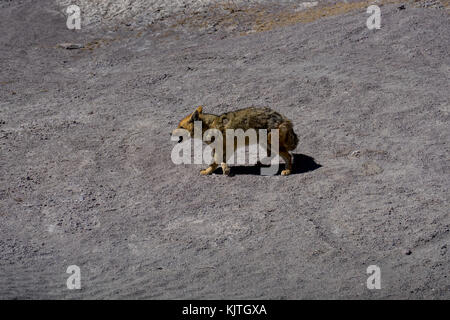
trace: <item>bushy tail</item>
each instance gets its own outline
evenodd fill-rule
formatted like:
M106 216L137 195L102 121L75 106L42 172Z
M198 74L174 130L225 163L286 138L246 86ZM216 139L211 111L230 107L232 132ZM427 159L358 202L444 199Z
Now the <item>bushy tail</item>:
M285 121L279 126L280 142L280 147L283 146L289 151L293 150L297 147L299 140L296 134L293 129L292 123L289 121Z

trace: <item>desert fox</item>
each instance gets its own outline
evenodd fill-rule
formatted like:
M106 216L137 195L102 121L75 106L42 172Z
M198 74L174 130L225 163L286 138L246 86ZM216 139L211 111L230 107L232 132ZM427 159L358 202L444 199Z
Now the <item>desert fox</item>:
M245 131L248 129L255 129L259 140L259 129L265 129L269 131L274 128L279 130L279 148L278 153L284 160L286 164L285 170L280 173L283 175L289 175L292 170L292 155L288 152L297 148L298 138L293 129L291 121L277 112L269 108L259 108L251 107L218 115L203 113L202 106L198 106L194 112L180 121L177 129L186 129L192 138L194 134L194 121L202 121L202 134L209 129L217 129L226 137L225 131L228 129L241 129ZM213 173L220 164L225 175L229 174L230 170L226 163L226 157L224 154L222 159L214 158L215 161L206 169L199 172L203 175L207 175ZM267 136L267 145L269 146L271 142L270 132ZM225 137L223 141L224 147L226 144ZM248 139L244 142L248 145Z

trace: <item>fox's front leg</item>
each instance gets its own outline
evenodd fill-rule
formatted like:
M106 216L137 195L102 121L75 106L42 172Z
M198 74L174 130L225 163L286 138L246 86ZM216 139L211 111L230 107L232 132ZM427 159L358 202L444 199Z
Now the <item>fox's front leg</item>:
M205 169L200 171L200 174L203 175L208 175L213 173L217 168L219 163L223 162L222 161L217 153L218 152L214 152L214 157L213 155L214 161L209 167Z
M229 176L230 174L230 169L226 163L227 162L223 162L222 161L221 166L223 173L223 175Z
M216 170L218 166L217 163L214 163L209 166L209 167L205 169L200 171L200 174L203 175L207 175L211 174Z
M223 175L229 176L230 174L230 169L227 164L226 162L227 158L226 151L226 142L224 139L223 144L223 153L221 157L220 157L216 152L214 156L216 163L221 163L221 167L223 172Z
M210 165L207 169L201 170L200 174L201 173L203 175L207 175L211 174L215 171L218 166L218 163L221 163L221 167L223 172L223 174L228 176L230 174L230 170L225 161L224 163L223 157L221 158L216 152L214 155L214 163Z

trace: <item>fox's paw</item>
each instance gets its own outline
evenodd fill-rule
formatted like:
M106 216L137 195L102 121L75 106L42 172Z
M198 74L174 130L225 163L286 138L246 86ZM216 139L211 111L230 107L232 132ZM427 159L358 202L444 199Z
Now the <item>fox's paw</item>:
M291 170L287 169L285 171L284 169L281 173L282 176L286 176L291 174Z
M223 175L229 176L230 174L230 169L227 165L226 163L221 163L221 167L222 169Z
M210 175L212 172L212 170L206 169L202 170L200 172L201 175Z

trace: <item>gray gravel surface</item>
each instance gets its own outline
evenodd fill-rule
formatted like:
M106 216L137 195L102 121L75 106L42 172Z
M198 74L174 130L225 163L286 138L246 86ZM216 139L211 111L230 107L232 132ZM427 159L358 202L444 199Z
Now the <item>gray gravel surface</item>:
M186 298L363 299L449 299L449 128L450 22L447 8L424 8L404 1L405 10L398 10L399 4L382 5L382 29L367 30L365 6L308 22L283 23L260 33L251 11L236 12L237 28L231 28L219 23L216 28L180 24L172 26L166 21L103 24L92 17L89 26L78 31L67 30L62 1L0 1L0 233L0 299L37 299ZM170 156L173 144L168 136L182 118L199 105L203 105L205 112L219 113L250 106L268 106L291 118L300 141L295 153L295 172L290 176L260 176L257 169L248 166L232 167L233 177L199 175L200 165L173 165ZM370 264L381 267L382 290L366 289L366 269ZM67 290L67 266L80 266L82 290ZM82 48L69 50L57 45L66 43L80 44ZM217 16L209 17L210 9L202 21L217 21ZM281 6L272 10L283 17Z

